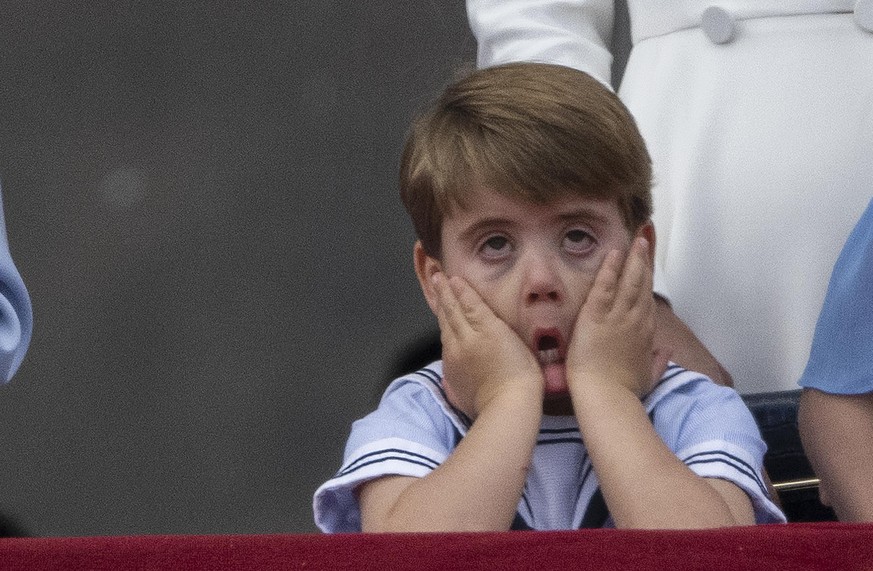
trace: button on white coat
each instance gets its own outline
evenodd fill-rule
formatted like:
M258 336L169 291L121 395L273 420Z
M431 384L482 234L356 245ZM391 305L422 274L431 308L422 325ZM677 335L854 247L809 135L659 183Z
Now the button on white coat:
M734 37L736 26L736 21L733 15L725 9L715 6L711 6L704 11L701 17L701 27L709 39L716 44L724 44L730 42ZM859 0L859 3L863 1Z
M869 32L873 32L873 0L857 0L854 13L855 21L860 28Z

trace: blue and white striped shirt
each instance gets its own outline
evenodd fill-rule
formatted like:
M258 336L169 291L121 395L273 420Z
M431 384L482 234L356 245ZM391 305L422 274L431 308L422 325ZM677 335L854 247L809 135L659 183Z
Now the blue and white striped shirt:
M467 430L471 422L448 402L442 386L442 364L438 361L418 371L395 380L386 391L377 410L353 424L341 470L316 491L314 499L315 523L325 532L360 532L360 511L353 489L366 481L389 475L424 477L446 460ZM643 401L655 429L670 449L693 471L701 477L727 479L745 491L751 499L758 523L786 521L784 516L769 497L761 470L766 447L751 414L735 390L714 384L704 376L671 364L658 384ZM597 478L574 416L544 416L514 527L546 530L613 525L602 502Z

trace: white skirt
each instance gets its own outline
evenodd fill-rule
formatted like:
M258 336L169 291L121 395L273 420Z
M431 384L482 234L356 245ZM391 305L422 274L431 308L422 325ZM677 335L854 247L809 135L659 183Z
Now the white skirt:
M648 7L629 1L634 42L619 94L634 115L648 144L655 168L655 221L657 232L658 289L668 295L676 311L731 373L740 393L794 389L808 359L812 336L833 265L846 238L873 195L873 34L859 27L852 13L778 15L753 2L765 15L743 14L742 2L732 2L735 19L732 41L716 45L698 24L701 7L665 24L663 19L647 20L662 26L637 24Z

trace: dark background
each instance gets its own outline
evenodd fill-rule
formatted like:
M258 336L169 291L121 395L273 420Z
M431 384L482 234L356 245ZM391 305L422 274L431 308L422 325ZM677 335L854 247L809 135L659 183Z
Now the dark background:
M436 326L419 294L410 262L414 235L397 196L396 169L408 120L476 53L461 1L298 1L245 3L222 1L3 1L0 15L0 168L10 249L32 297L35 323L30 351L12 384L0 388L0 511L33 535L94 535L160 533L259 533L312 531L311 495L338 467L350 423L370 410L399 350Z

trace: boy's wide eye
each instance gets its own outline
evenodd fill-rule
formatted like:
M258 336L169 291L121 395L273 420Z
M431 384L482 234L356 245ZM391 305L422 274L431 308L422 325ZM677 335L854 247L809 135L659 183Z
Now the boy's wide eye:
M487 257L498 257L506 253L509 249L510 245L508 239L503 236L496 235L490 237L481 244L480 252Z
M589 233L579 229L575 229L567 232L563 241L564 243L564 247L569 251L575 253L583 253L589 250L594 245L594 239Z

